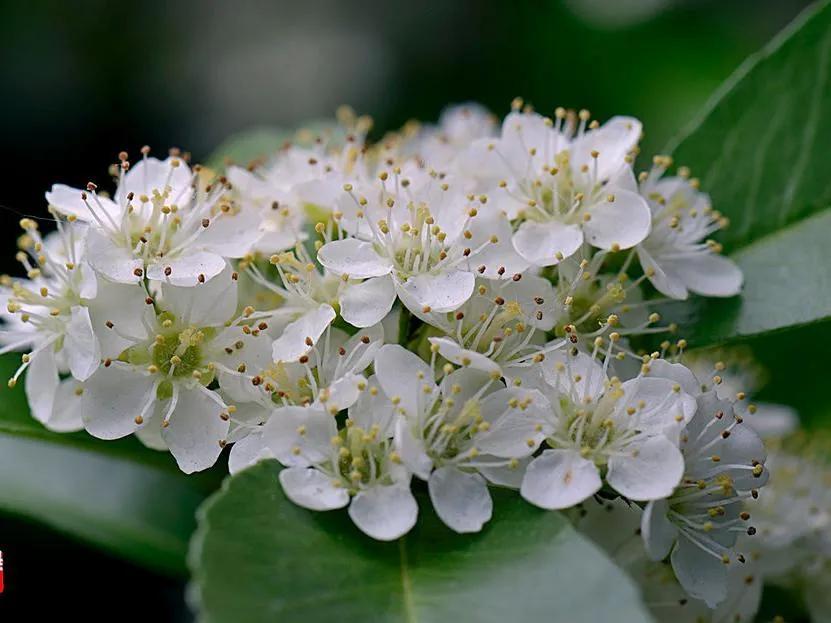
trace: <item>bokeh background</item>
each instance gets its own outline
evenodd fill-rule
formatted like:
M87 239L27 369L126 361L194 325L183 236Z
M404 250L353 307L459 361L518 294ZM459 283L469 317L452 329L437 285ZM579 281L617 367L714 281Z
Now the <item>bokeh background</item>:
M384 2L365 0L262 1L178 0L51 2L0 1L0 141L3 153L0 184L2 272L15 272L13 247L20 215L46 216L43 194L55 181L80 186L89 180L106 184L108 165L123 148L135 154L144 143L163 154L171 145L188 149L198 161L231 134L254 127L289 128L329 115L343 102L375 117L375 136L412 118L434 120L447 103L476 99L502 115L517 94L544 112L558 105L589 108L600 120L614 114L635 114L646 124L645 153L655 153L698 111L717 86L751 53L763 45L808 3L798 0L587 0ZM189 621L181 582L144 571L73 542L42 527L0 514L0 549L5 553L7 590L0 598L0 620L5 622L83 608L90 620L108 619L115 613L159 621Z

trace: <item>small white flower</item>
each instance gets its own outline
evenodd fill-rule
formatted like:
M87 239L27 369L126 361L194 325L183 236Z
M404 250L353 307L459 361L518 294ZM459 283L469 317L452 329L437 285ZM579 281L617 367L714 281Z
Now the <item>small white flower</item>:
M487 207L485 197L466 196L454 181L416 168L411 175L395 171L391 175L384 171L373 184L358 188L348 185L338 205L342 216L338 222L351 237L329 241L318 251L318 261L333 273L354 279L365 279L372 283L365 298L374 300L379 308L389 309L396 296L412 311L448 312L459 308L473 293L476 274L497 278L512 276L528 267L510 247L510 226L502 215Z
M665 295L675 299L686 299L690 292L711 297L728 297L739 293L743 280L741 270L729 259L719 255L720 245L707 238L726 225L726 219L712 209L708 196L698 190L697 180L691 180L686 176L662 177L668 164L666 158L656 158L656 164L640 184L640 192L648 201L652 216L652 231L636 248L643 269L655 288Z
M578 352L555 352L542 364L543 382L537 385L547 396L551 406L540 420L529 419L526 424L529 455L545 441L549 447L530 463L522 484L521 494L529 501L544 508L561 509L570 507L597 493L605 480L610 487L629 499L639 501L659 499L670 494L681 479L684 467L683 459L677 445L678 433L695 411L695 400L670 380L640 377L621 383L617 378L607 379L605 368L592 357ZM523 386L533 387L533 377L529 377Z
M499 389L505 387L493 376L474 369L461 369L447 375L438 386L435 382L433 369L417 356L396 345L385 345L377 354L375 360L376 378L387 400L394 405L396 414L395 433L396 449L404 465L414 474L427 482L431 500L438 516L453 530L461 533L478 532L491 517L493 504L487 485L488 480L504 486L517 486L524 464L515 458L502 459L484 454L478 448L478 442L489 433L488 413L504 411L509 400ZM501 408L488 408L489 400L500 402Z
M681 448L684 458L684 476L677 490L667 499L650 502L645 509L642 522L642 534L648 555L654 560L662 560L669 555L678 580L690 595L706 602L712 609L727 597L727 582L729 566L743 563L744 557L733 550L740 533L754 534L756 529L747 525L750 515L743 508L743 501L757 495L756 490L767 481L768 475L764 467L766 452L759 437L735 415L729 402L720 400L712 391L699 396L697 411L681 436Z
M261 459L274 456L270 449L275 445L265 442L263 425L275 418L275 408L292 406L312 406L329 414L330 419L359 401L368 383L362 373L372 362L376 352L383 345L383 330L379 325L362 330L350 338L341 330L329 327L333 312L329 306L321 306L285 327L267 353L249 353L244 366L233 368L221 363L217 365L220 385L243 413L244 419L235 414L229 439L235 442L231 452L231 472L236 471ZM290 456L276 456L286 464L290 464Z
M503 121L501 138L488 142L479 140L480 168L487 172L498 188L491 194L495 204L519 225L513 238L513 246L525 260L537 266L554 265L575 253L585 242L602 249L627 249L642 241L650 230L649 208L639 195L631 168L631 155L640 137L641 125L635 118L615 117L602 126L586 128L588 113L581 110L579 125L560 108L555 121L531 112L512 112Z
M247 254L259 236L256 214L224 201L225 185L221 182L199 189L198 172L192 172L180 157L171 157L163 161L145 156L138 164L125 173L128 164L125 157L119 169L119 182L113 199L97 194L95 184L89 183L86 191L55 184L45 197L54 210L71 218L87 222L90 226L86 239L86 259L97 272L113 282L132 284L146 278L179 286L194 286L219 274L226 265L225 258L238 258Z
M103 366L84 383L82 401L84 427L94 436L105 439L119 438L146 428L162 428L145 438L154 439L159 435L176 459L181 469L188 473L205 469L215 462L226 442L231 409L217 392L207 388L215 377L218 362L234 356L240 344L247 348L258 339L270 343L268 338L246 324L255 318L248 313L234 320L236 311L236 275L228 268L207 283L194 287L178 287L162 283L160 295L154 303L159 309L147 323L141 336L121 333L118 314L97 331L112 331L131 343L117 358L106 359Z
M358 528L375 539L387 541L396 539L407 533L415 524L419 508L409 488L410 476L393 447L385 422L373 419L377 412L361 413L358 419L352 419L352 412L345 428L338 432L334 416L316 404L308 407L290 406L277 409L266 424L263 435L273 453L287 468L280 472L280 482L287 497L300 506L318 511L338 509L349 505L349 515Z
M43 239L34 220L24 219L20 222L26 234L20 239L21 251L17 254L27 273L27 279L3 278L2 291L6 306L4 313L4 327L0 335L1 353L17 350L30 350L23 357L23 362L8 384L14 386L23 371L28 369L25 384L26 392L33 416L50 429L63 432L82 428L77 405L78 381L84 381L92 375L100 364L100 345L93 332L88 304L100 289L94 274L84 260L83 253L84 227L58 221L58 230ZM62 381L59 375L69 373L73 376Z

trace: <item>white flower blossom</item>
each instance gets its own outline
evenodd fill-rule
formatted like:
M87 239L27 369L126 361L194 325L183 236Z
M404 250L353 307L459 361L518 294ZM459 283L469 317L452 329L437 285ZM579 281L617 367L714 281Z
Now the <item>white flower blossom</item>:
M96 184L89 183L85 191L55 184L45 198L56 212L89 224L85 245L86 260L100 274L113 282L131 284L146 278L179 286L192 286L210 279L219 274L226 266L226 258L238 258L247 254L260 235L257 229L257 214L224 201L226 187L222 180L202 188L198 171L192 171L179 156L163 160L147 157L145 149L145 157L131 169L124 153L119 168L118 186L112 199L98 193Z
M744 500L758 496L757 489L766 483L768 474L764 467L766 452L760 438L734 413L730 402L720 400L712 391L698 396L698 409L681 436L681 448L684 458L684 476L677 490L667 499L650 502L643 513L642 534L648 555L654 560L662 560L669 556L677 578L689 595L704 601L713 609L727 597L728 570L731 565L744 564L745 556L733 550L740 533L755 534L756 529L748 524L751 515L743 507Z
M642 177L640 192L648 201L652 216L652 231L637 247L638 258L646 274L656 289L666 296L675 299L686 299L690 292L706 296L719 297L733 296L740 291L743 281L741 270L731 260L720 255L721 245L707 237L726 226L728 220L712 209L708 196L698 190L698 180L689 179L688 174L671 177L662 177L670 163L668 158L657 157L655 165L649 173Z

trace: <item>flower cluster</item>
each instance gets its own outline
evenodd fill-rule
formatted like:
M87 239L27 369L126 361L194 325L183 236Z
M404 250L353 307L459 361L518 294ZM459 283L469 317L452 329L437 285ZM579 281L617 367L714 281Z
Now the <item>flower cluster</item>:
M766 482L765 449L746 419L742 399L720 394L681 363L687 343L654 311L656 303L695 295L730 296L740 291L742 274L709 236L726 224L685 168L670 176L671 160L661 155L638 177L633 170L642 126L635 118L616 117L601 125L586 112L558 109L548 118L517 102L502 123L476 104L450 108L435 127L412 125L370 144L370 120L342 110L338 129L291 143L263 160L217 172L193 165L179 151L157 160L145 148L135 164L123 152L113 168L116 186L111 196L91 182L83 190L56 185L45 195L58 229L43 236L34 220L24 218L19 257L27 277L3 277L5 350L27 350L12 386L23 372L33 415L51 430L85 430L104 440L135 434L148 447L169 450L185 473L213 466L227 444L231 472L268 458L281 462L280 482L288 499L312 510L347 509L356 526L375 539L394 540L411 530L420 511L413 484L422 480L436 513L453 531L479 532L492 516L491 487L508 487L541 509L570 509L592 499L618 502L640 514L645 551L655 560L668 559L684 591L714 607L728 599L731 572L747 562L736 542L749 531L744 503Z

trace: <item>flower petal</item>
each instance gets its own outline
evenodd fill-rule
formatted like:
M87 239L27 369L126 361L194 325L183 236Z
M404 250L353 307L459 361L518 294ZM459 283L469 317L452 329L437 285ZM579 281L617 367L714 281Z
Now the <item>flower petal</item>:
M179 286L172 282L163 282L161 286L162 298L161 305L164 310L172 313L185 325L205 326L220 325L233 318L237 309L237 280L233 278L233 270L223 259L223 270L203 283L198 282L190 287Z
M743 274L737 265L730 259L714 253L696 255L684 261L672 262L672 268L680 277L688 289L703 296L718 297L730 297L739 293L743 283Z
M591 218L583 226L587 242L596 247L604 249L620 248L628 249L643 241L647 236L651 228L651 212L646 201L637 193L613 188L608 194L614 195L614 201L610 201L606 198L590 207L587 213Z
M282 470L279 474L279 480L286 496L294 503L308 509L318 511L332 510L345 507L349 502L350 497L347 491L342 487L336 487L331 478L316 469L301 467L291 467Z
M454 340L444 337L430 337L429 342L437 347L442 357L457 365L483 371L484 373L502 376L502 372L500 366L486 356L478 352L460 347Z
M318 307L306 313L286 326L279 338L274 341L272 348L272 357L275 362L296 362L299 358L308 353L312 347L308 345L307 340L316 343L321 336L335 319L337 315L331 305L323 304Z
M101 280L96 297L88 302L88 307L92 329L99 343L102 357L114 359L128 347L147 338L147 328L155 316L154 306L146 304L147 293L140 284L127 285ZM114 331L107 326L108 322L113 324Z
M280 462L287 466L305 466L322 462L329 457L331 446L330 439L337 434L335 418L319 409L299 406L288 406L275 409L262 429L263 440Z
M140 425L134 420L150 402L156 400L154 379L114 362L111 366L99 368L84 384L82 405L84 426L89 433L96 437L104 439L114 439L126 436L136 431Z
M671 563L676 576L681 585L690 596L705 601L709 607L713 608L725 599L727 595L727 585L728 565L724 564L722 560L704 551L686 538L680 538L671 555ZM737 564L734 560L731 564Z
M203 250L187 250L174 257L159 258L154 263L147 266L146 274L149 279L166 283L174 286L187 287L202 285L201 281L207 281L220 274L226 267L226 261L218 254Z
M392 269L392 263L388 259L381 256L376 252L371 243L358 240L354 238L348 238L341 240L335 240L324 245L318 252L318 261L326 268L339 275L347 274L352 278L359 279L382 276L390 273Z
M403 290L402 302L408 307L422 312L426 308L435 312L447 312L454 311L468 300L474 292L475 278L472 273L458 270L453 270L436 274L424 273L413 276L402 283L396 280L395 285L400 296Z
M90 377L99 367L101 360L100 348L92 327L89 310L85 307L76 306L71 309L71 316L66 328L64 343L64 351L67 355L70 371L77 380L83 381Z
M67 216L73 216L81 221L98 223L81 197L85 194L88 196L87 201L102 221L110 225L110 220L101 212L101 208L116 223L120 223L121 211L119 206L107 197L99 196L95 197L90 193L61 184L55 184L45 195L48 204L56 209L60 213Z
M637 251L638 257L642 268L655 288L664 295L677 300L684 300L688 298L689 293L680 276L673 269L672 264L666 264L662 263L647 249L646 245L637 245Z
M131 284L138 283L141 279L141 273L136 273L143 270L144 264L142 260L134 257L132 253L126 248L118 245L106 234L96 229L90 229L87 234L86 239L85 257L92 268L100 274L113 281L119 283Z
M340 300L342 318L355 327L368 327L378 323L390 312L395 301L396 295L392 279L388 274L381 277L371 278L359 284L350 284L345 288Z
M398 400L399 410L411 417L416 416L420 413L419 406L423 407L430 397L424 390L425 386L429 387L431 394L437 391L431 368L418 356L399 345L392 344L382 346L376 355L374 362L374 366L379 384L388 398L394 402Z
M191 185L192 174L188 166L179 158L169 158L162 160L152 157L145 157L135 163L125 175L115 194L116 201L120 204L126 203L128 194L132 192L137 198L143 195L152 196L154 189L163 192L166 187L170 186L169 204L184 205L189 199L192 192ZM174 167L174 159L177 163Z
M169 425L162 429L162 436L182 471L186 473L191 473L209 468L215 463L221 452L229 430L229 421L219 416L224 411L219 403L211 398L208 394L211 390L198 388L190 390L184 389L179 391L178 401L169 421Z
M516 251L527 261L536 266L549 266L558 264L562 259L570 257L579 249L583 242L583 232L578 226L565 224L554 220L540 223L529 221L523 222L513 237L513 245Z
M480 474L464 472L453 466L445 466L434 471L429 478L428 485L430 497L437 515L451 529L459 533L479 532L492 515L493 503L485 480Z
M397 485L377 486L362 490L354 497L349 507L348 514L359 529L372 538L383 541L391 541L399 538L408 532L415 525L418 514L418 507L416 501L408 487Z
M578 452L572 450L558 449L556 450L546 450L529 464L524 477L520 491L523 498L539 507L550 510L557 510L571 507L594 495L603 485L597 468L592 461L582 458Z
M25 376L25 391L32 416L44 425L48 424L52 416L55 397L60 383L53 345L49 345L32 356Z
M620 169L628 167L625 158L638 144L642 130L642 123L633 117L617 116L612 118L597 129L588 131L579 138L574 141L571 150L571 158L572 168L578 172L583 165L588 167L597 182L605 181L620 173ZM597 152L597 157L592 156L592 152Z
M609 460L609 467L606 477L607 483L624 496L635 501L646 501L669 497L684 475L684 461L683 456L675 444L665 437L657 436L636 445L632 444L622 455L613 455Z
M264 444L260 431L255 431L246 436L233 444L229 456L228 465L230 474L235 474L244 469L261 461L275 458L269 447Z
M667 519L668 506L666 500L656 500L648 503L641 516L641 534L647 554L652 561L663 561L669 554L678 536L678 529Z

